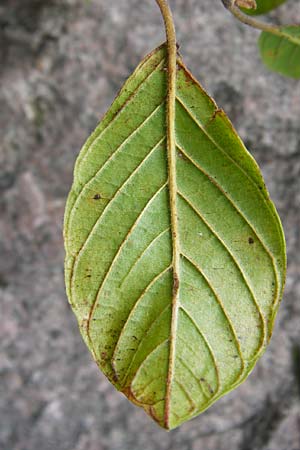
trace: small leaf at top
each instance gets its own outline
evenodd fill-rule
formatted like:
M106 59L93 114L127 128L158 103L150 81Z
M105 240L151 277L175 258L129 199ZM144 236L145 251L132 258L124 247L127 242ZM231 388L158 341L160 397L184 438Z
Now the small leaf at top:
M276 35L266 32L262 32L258 41L261 56L263 61L269 69L289 77L300 79L300 26L287 26L281 28L281 36Z
M243 11L248 14L253 15L258 15L265 14L278 7L282 4L286 2L286 0L256 0L257 5L256 9L249 9L243 8Z
M111 382L133 402L142 407L162 428L171 429L203 412L219 398L242 383L249 374L269 342L283 289L285 274L285 244L281 224L256 163L244 146L226 115L207 94L178 57L176 75L175 145L171 151L175 164L169 164L170 149L168 145L166 123L171 120L166 104L168 89L167 50L165 44L146 57L125 84L109 110L83 148L76 163L73 185L67 203L64 228L66 253L65 274L68 296L84 339L98 365ZM174 257L175 251L178 258L175 271ZM177 225L177 233L172 228L174 219Z

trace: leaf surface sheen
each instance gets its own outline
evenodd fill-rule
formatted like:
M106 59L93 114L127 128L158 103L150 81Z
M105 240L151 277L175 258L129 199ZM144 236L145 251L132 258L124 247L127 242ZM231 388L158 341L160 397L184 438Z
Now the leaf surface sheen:
M143 408L163 428L172 429L205 410L220 397L237 386L247 377L269 341L283 288L285 275L285 243L280 221L269 197L257 165L240 140L224 112L220 110L186 68L179 57L177 63L175 135L176 139L176 202L170 206L170 193L166 130L167 52L164 44L146 57L127 81L106 115L83 148L76 163L73 186L68 199L65 217L65 241L66 253L65 274L68 297L78 321L82 335L97 364L112 383L132 401ZM178 280L173 273L174 239L180 257ZM170 208L175 208L178 222L178 236L172 234ZM170 357L171 342L175 354Z

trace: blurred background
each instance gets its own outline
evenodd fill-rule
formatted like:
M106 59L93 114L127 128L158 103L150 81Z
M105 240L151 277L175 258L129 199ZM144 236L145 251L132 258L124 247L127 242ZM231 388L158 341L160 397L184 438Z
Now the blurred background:
M239 23L223 8L220 0L170 0L177 26L178 39L185 62L208 91L226 111L251 152L259 162L269 190L281 216L286 233L289 266L285 293L270 347L247 381L196 419L169 433L160 429L139 409L131 404L113 388L99 371L82 341L64 291L62 223L65 201L71 184L74 161L82 145L112 101L121 85L145 54L164 40L162 22L154 0L0 0L0 129L0 318L0 450L300 450L300 82L268 72L260 61L256 44L258 32ZM300 22L299 0L288 0L286 4L271 14L269 19L278 24Z

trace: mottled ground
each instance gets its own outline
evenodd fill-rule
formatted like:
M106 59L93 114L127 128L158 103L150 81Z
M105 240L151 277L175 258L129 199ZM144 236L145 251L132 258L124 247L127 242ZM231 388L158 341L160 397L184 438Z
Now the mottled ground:
M300 83L268 72L261 64L255 44L258 33L238 23L223 9L220 0L171 0L178 29L178 39L187 65L227 112L251 151L260 163L268 187L282 217L287 239L289 265L286 290L270 348L245 384L221 400L200 417L170 433L161 430L111 386L98 370L82 341L64 292L62 225L64 205L71 181L74 161L82 144L112 100L117 90L145 53L163 40L162 24L154 0L91 0L2 0L0 4L0 105L1 146L0 151L0 298L1 317L0 338L0 450L300 450L300 442L300 118ZM299 0L290 0L270 16L275 23L300 22Z

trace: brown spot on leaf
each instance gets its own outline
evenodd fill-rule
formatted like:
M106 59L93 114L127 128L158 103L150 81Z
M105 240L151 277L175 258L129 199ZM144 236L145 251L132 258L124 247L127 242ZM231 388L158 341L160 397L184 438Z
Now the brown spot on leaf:
M112 377L112 379L116 384L119 380L118 377L116 373L114 373Z
M100 194L98 193L96 194L95 194L93 198L94 200L98 200L102 198Z
M248 241L250 245L253 244L254 244L254 239L251 237L249 237Z
M83 319L81 322L80 327L84 329L86 332L88 328L88 319Z
M210 120L212 121L216 119L215 118L219 115L223 115L224 113L224 111L222 109L218 108L213 112L212 118L211 116Z
M205 385L211 394L214 394L214 391L211 386L207 381L206 379L202 377L201 379L200 377L200 381L204 384L205 384Z
M177 293L179 288L179 279L177 274L175 272L173 276L174 277L173 282L173 294L175 297Z

